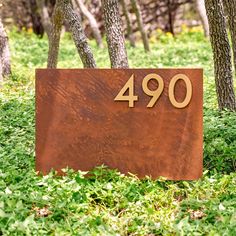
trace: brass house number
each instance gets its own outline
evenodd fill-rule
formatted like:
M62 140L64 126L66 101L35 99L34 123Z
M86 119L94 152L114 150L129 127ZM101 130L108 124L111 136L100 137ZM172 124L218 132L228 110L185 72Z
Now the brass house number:
M170 81L168 91L168 96L171 103L175 108L184 108L189 104L192 97L192 85L190 80L186 75L182 74L176 74ZM144 93L151 97L151 98L147 106L149 108L153 107L155 105L162 93L165 85L163 79L160 75L153 73L149 73L151 74L146 75L143 80L142 83L142 88L144 92ZM134 74L132 74L132 75L121 90L120 91L115 98L114 101L128 101L129 107L134 107L134 102L138 100L138 96L134 95ZM182 102L178 102L175 98L175 94L174 94L176 82L180 80L183 80L186 85L186 94L184 99ZM150 80L156 80L158 84L158 86L156 90L150 90L148 86L148 84ZM125 95L126 91L128 91L128 95Z

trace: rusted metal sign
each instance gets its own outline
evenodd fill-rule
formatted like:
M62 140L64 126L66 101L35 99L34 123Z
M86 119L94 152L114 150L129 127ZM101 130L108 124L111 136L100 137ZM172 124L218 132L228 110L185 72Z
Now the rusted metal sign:
M131 172L141 177L147 175L154 178L162 176L175 180L189 180L198 179L202 174L203 136L203 82L201 69L64 69L38 69L36 73L36 169L44 174L48 173L52 169L59 171L67 166L74 169L86 171L103 164L111 168L116 168L123 173Z

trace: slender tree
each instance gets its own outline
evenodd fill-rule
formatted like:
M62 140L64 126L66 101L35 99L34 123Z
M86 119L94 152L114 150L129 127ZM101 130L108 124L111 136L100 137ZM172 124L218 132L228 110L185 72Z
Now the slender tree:
M126 52L124 36L122 32L121 21L119 10L118 0L102 0L102 5L105 24L106 36L108 47L109 54L112 68L128 68L128 65L127 52Z
M146 31L144 25L141 13L141 10L139 5L138 0L131 0L132 7L135 13L137 20L139 30L141 33L143 43L145 51L147 52L150 51L149 43Z
M234 91L232 70L231 57L231 51L226 29L226 25L225 18L223 12L223 6L221 0L205 0L205 5L208 18L210 34L210 38L213 52L216 89L219 107L221 109L226 108L232 110L236 110L236 101Z
M2 22L1 17L0 16L0 82L2 82L3 78L4 77L10 75L11 71L10 57L10 53L8 41L8 38L3 25Z
M228 20L228 24L231 37L232 46L233 50L234 64L235 72L236 74L236 0L223 0L224 8L226 12Z
M175 13L173 9L173 7L174 1L168 0L166 1L167 7L167 11L168 21L168 25L167 29L169 33L170 32L173 35L175 35L174 28L174 13Z
M29 12L31 19L33 30L34 33L41 36L42 37L44 33L44 28L42 24L40 15L38 11L37 1L35 0L30 0L26 1L28 5L28 7L30 11Z
M78 14L74 10L72 5L71 0L57 0L55 5L53 14L52 18L52 22L51 31L49 39L48 67L49 68L56 68L57 65L59 48L61 33L64 18L70 29L76 47L79 54L84 67L88 68L92 68L96 67L96 64L93 55L89 46L81 24L81 20Z
M49 39L49 47L48 58L47 67L50 68L56 68L57 66L59 49L61 33L63 21L63 11L62 6L60 1L57 1L54 7L54 9L52 17L51 27L49 27L49 29L51 28L48 39Z
M103 47L102 38L101 33L99 29L98 24L95 18L90 12L85 5L83 1L84 0L75 0L76 5L78 6L82 14L88 19L89 23L90 26L94 37L99 47Z
M130 45L133 47L135 47L135 40L132 27L131 22L129 11L128 11L126 2L124 1L126 0L121 0L121 3L124 15L126 20L127 30L127 35L130 42Z
M209 26L207 17L206 12L204 1L205 0L196 0L196 7L201 20L204 31L205 36L208 37L209 37Z
M80 17L75 11L70 0L58 0L62 6L62 10L64 15L64 18L68 25L72 34L73 39L82 62L85 68L92 68L96 67L96 64L91 50L88 44L87 39L84 33L82 26Z
M37 4L39 11L41 19L44 29L48 36L49 38L50 36L50 35L52 28L51 20L49 16L48 9L45 3L45 0L37 0Z

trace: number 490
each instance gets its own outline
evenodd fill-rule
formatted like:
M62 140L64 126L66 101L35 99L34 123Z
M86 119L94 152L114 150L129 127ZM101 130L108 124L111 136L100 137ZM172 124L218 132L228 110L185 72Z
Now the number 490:
M190 80L186 75L182 74L176 74L170 81L168 91L169 95L169 99L172 105L177 108L183 108L187 106L190 102L192 95L192 85ZM162 93L164 89L164 82L161 76L157 75L158 74L151 73L144 77L143 81L142 82L142 88L145 94L146 94L151 97L152 97L147 105L148 108L153 107L158 100ZM133 74L115 98L114 100L117 101L128 101L129 103L129 107L134 107L134 102L138 100L138 96L134 95L134 76ZM185 82L186 86L186 94L185 98L182 102L178 102L175 98L174 92L176 83L178 80L182 80ZM158 84L158 88L155 90L150 90L148 86L148 82L152 79L156 80ZM128 89L128 95L125 95L125 94Z

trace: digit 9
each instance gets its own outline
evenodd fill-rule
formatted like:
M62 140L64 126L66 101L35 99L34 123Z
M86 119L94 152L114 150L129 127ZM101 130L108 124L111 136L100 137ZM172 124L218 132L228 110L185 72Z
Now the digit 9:
M156 74L149 74L143 78L142 86L144 93L148 95L148 96L152 96L151 100L150 101L147 106L148 107L153 107L159 98L162 93L164 89L164 83L163 78ZM150 90L148 86L149 81L153 79L156 80L158 84L158 86L156 90Z

